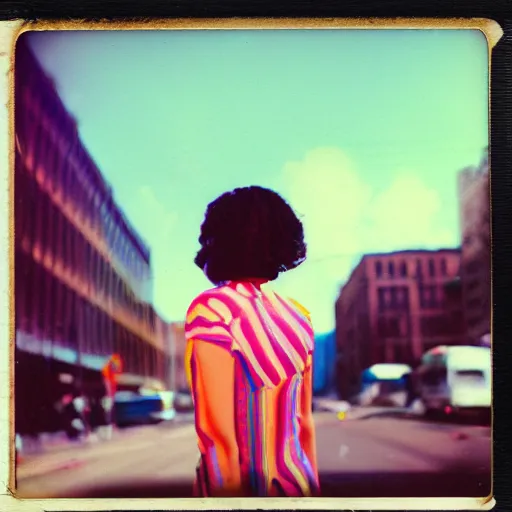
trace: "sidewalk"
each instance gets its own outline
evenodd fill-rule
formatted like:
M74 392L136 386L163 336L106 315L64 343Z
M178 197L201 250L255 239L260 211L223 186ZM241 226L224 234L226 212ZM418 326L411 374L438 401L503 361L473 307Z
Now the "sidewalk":
M74 468L84 465L90 460L99 456L103 456L106 449L115 451L118 446L126 446L125 441L136 441L137 437L146 437L149 429L178 429L187 427L191 422L181 420L165 422L154 425L134 426L129 428L121 429L117 428L113 430L111 438L103 440L97 438L81 441L70 441L66 438L58 441L59 435L55 436L55 440L42 440L41 447L38 451L21 456L16 466L16 478L21 479L37 477L51 472Z
M406 408L402 407L367 406L352 405L345 401L325 398L319 398L314 400L318 411L333 412L331 413L337 414L341 413L343 416L342 420L359 420L378 415L404 415L410 413Z

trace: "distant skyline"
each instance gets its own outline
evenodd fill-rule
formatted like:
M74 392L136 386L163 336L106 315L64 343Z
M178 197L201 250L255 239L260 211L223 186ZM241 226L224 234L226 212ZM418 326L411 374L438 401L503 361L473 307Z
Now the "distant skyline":
M248 30L180 31L127 31L33 32L27 36L42 66L55 81L61 98L77 121L82 141L113 189L115 200L150 248L154 275L154 305L167 320L181 321L192 298L211 285L193 263L200 226L207 204L220 194L235 187L256 184L276 189L288 200L304 221L309 259L297 269L281 276L274 288L300 301L311 311L317 333L334 329L334 300L345 279L364 253L458 246L460 242L456 174L466 166L477 165L488 142L488 49L484 35L478 30Z

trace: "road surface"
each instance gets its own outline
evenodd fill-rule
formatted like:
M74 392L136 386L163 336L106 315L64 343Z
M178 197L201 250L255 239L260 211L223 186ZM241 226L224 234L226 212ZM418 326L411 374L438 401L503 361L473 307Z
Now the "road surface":
M384 415L341 421L332 413L318 413L316 417L318 460L323 495L353 497L482 497L490 495L491 436L489 427L448 423L435 423ZM185 497L191 494L191 484L198 455L193 424L175 425L162 424L155 426L139 427L123 431L112 441L35 456L20 463L17 476L17 496L30 498L115 497Z

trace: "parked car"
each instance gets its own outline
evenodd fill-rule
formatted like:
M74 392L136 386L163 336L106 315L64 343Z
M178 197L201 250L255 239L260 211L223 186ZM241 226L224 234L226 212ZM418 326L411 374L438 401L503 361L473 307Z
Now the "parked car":
M166 399L165 392L147 392L121 391L116 393L114 405L114 416L117 425L121 427L133 425L137 425L157 423L164 420L172 420L175 416L175 411L171 404L172 401Z

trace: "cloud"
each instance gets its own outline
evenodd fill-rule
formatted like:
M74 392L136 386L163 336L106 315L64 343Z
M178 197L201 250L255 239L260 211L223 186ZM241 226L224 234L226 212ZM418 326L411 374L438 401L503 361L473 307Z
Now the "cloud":
M318 148L307 153L302 161L289 162L284 166L283 173L284 192L294 208L303 216L304 227L309 247L309 257L313 259L335 254L349 254L357 252L361 249L357 233L371 196L371 190L360 178L349 159L339 148Z
M301 161L287 162L283 170L280 190L295 210L302 216L308 248L308 260L296 270L285 274L279 279L278 290L303 301L311 310L316 328L321 331L331 328L333 323L334 298L338 292L340 284L348 277L352 269L363 254L373 252L385 252L403 249L454 246L457 242L457 234L443 227L440 217L442 203L437 190L428 187L413 171L398 173L383 190L372 189L350 159L341 149L334 147L316 148L307 153Z
M418 176L410 172L398 175L386 190L376 196L369 206L369 212L370 225L363 245L369 248L375 247L377 251L391 251L399 249L452 246L456 243L456 234L440 225L438 221L441 213L441 202L438 192L424 184Z

